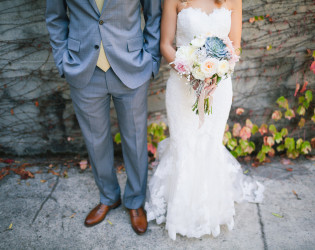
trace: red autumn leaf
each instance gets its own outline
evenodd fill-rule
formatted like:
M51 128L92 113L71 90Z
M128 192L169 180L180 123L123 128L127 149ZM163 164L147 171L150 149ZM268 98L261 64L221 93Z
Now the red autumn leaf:
M49 170L48 173L50 173L56 176L60 176L61 175L53 170Z
M294 170L291 168L286 168L287 171L292 172Z
M14 163L14 160L12 159L6 159L1 162L9 164Z
M315 62L314 60L310 67L310 69L315 75Z
M275 144L274 139L272 136L266 136L262 139L264 140L264 145L266 145L271 147Z
M296 97L297 94L300 88L300 84L298 83L296 83L296 87L294 95Z
M306 88L308 84L308 81L305 81L303 86L300 91L300 93L302 93L306 91Z
M240 134L241 128L242 128L240 124L241 123L236 123L233 125L233 129L232 133L234 137L238 137Z
M147 147L148 151L152 153L154 156L156 153L156 148L152 145L154 144L148 143Z
M15 110L11 109L11 115L14 115L14 111Z
M266 124L262 124L260 128L259 129L260 134L263 135L268 132L268 126Z
M311 141L311 146L314 150L315 146L315 138L312 138Z
M254 23L255 22L255 18L253 17L249 19L250 24L251 23Z
M39 102L37 100L35 103L36 108L37 107L39 106Z
M237 108L236 110L236 114L239 115L243 114L244 113L244 109L242 108Z
M0 180L2 180L5 176L9 174L9 170L4 170L6 171L2 171L4 172L0 174Z
M251 136L251 129L248 127L244 126L240 131L240 137L244 140L246 140L250 138Z

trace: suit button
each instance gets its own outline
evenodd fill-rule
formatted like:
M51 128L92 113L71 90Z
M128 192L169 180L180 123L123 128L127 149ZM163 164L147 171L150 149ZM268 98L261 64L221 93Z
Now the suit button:
M100 25L103 25L104 23L103 19L102 21L101 19L99 22Z
M96 50L100 48L98 47L100 46L96 45L94 47Z

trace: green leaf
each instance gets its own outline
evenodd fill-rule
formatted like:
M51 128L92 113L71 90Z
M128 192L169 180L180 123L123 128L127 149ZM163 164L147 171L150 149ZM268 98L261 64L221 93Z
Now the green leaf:
M288 138L290 137L286 138L285 139L285 144L284 144L286 149L289 151L293 151L295 148L295 142L294 138Z
M257 160L258 158L259 162L263 162L265 160L266 156L266 154L261 151L263 150L259 151L257 155Z
M300 150L301 147L303 142L303 138L302 140L301 138L297 140L296 143L296 149L299 150Z
M275 125L271 124L269 127L269 131L273 134L277 133L277 129L276 129Z
M251 130L252 134L254 135L258 132L259 128L256 124L254 124Z
M315 51L314 49L312 57L313 56L315 59Z
M249 143L249 147L251 147L254 151L256 147L254 142L250 141Z
M276 213L272 213L273 216L274 214L274 216L279 218L283 218L284 217Z
M238 154L236 155L241 156L243 153L243 151L240 145L239 146L238 145L234 151Z
M246 174L250 171L248 170L247 170L242 173Z
M286 153L288 158L294 159L298 157L299 156L299 152L298 151L294 149L295 150L289 151L288 149Z
M295 117L295 113L294 113L293 109L287 109L285 113L285 118L287 118L289 120L294 117Z
M315 114L314 114L311 119L315 124Z
M302 116L306 115L305 114L305 110L306 111L305 107L300 105L297 109L297 113Z
M311 152L311 145L309 141L304 141L301 147L301 153L304 154L309 154L307 153Z
M283 96L282 96L278 98L276 102L279 106L281 108L286 108L287 110L288 106L288 100Z
M306 108L304 109L308 109L309 108L309 104L310 104L307 100L303 102L303 106Z
M229 139L233 138L232 137L231 133L228 131L229 132L225 132L224 135L223 140L223 144L226 145L228 143Z
M311 90L307 90L305 93L305 97L309 104L311 102L313 98L312 91Z
M248 146L249 144L247 140L240 139L239 142L240 147L241 145L242 150L245 150Z
M231 153L236 159L238 156L238 155L235 151L231 151Z
M275 138L276 143L279 143L283 140L281 132L277 132L275 135L274 140Z
M254 17L256 21L258 20L258 16L256 16Z
M121 142L121 137L120 133L117 133L114 138L114 141L118 144L122 143Z
M271 149L271 147L266 145L262 145L262 152L264 153L268 153Z
M299 100L299 104L303 103L305 101L305 97L304 96L300 96L298 100Z
M280 152L284 151L285 150L285 146L283 143L281 146L280 144L277 148L277 151Z
M282 128L281 133L282 137L284 137L288 135L288 129L286 128Z
M234 138L232 138L228 141L227 146L230 150L234 150L234 149L237 145L237 140Z

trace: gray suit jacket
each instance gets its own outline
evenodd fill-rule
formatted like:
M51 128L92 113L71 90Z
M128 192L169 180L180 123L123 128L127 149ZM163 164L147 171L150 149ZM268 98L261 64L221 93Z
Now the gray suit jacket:
M51 45L53 49L53 55L58 69L61 76L65 76L68 83L77 88L84 88L89 82L95 69L99 53L101 40L109 62L113 70L126 86L133 89L140 86L158 73L160 62L160 52L159 48L160 34L161 0L105 0L102 12L100 13L97 7L95 0L47 0L46 13L46 21L51 40ZM143 32L141 29L141 7L142 5L146 25Z

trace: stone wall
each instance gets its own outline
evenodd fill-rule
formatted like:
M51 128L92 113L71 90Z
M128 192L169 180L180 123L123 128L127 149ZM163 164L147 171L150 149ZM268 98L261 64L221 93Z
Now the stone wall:
M59 77L53 61L44 19L45 5L45 0L2 0L0 7L0 136L0 152L24 155L28 155L51 152L56 153L64 153L68 152L85 153L85 148L81 133L74 114L67 83ZM275 101L280 95L284 95L292 101L295 87L297 82L309 81L308 88L314 89L315 79L309 68L312 58L307 52L307 49L315 50L314 37L315 25L314 21L315 7L313 0L243 0L243 25L242 44L243 48L242 59L238 65L233 79L234 100L229 123L245 119L249 116L255 123L270 122L270 115L275 106ZM165 94L165 86L169 73L169 67L164 63L157 79L152 81L148 95L149 101L149 122L166 121L164 100ZM314 126L310 123L306 123L305 137L309 138L314 136ZM114 108L111 112L112 130L114 134L117 130L117 123ZM245 109L245 113L241 116L235 116L235 110L238 106ZM249 22L253 16L264 16L264 20ZM289 125L294 127L298 121L292 118Z

